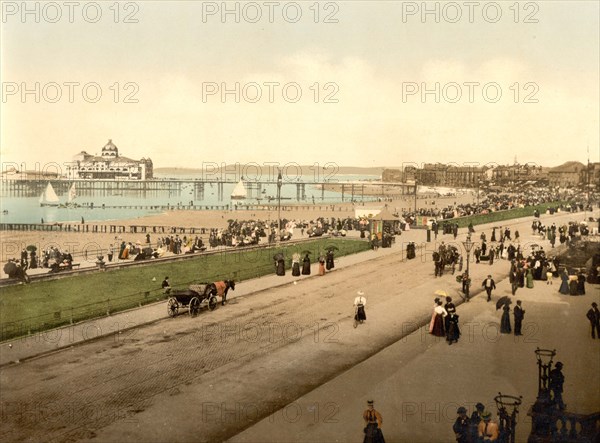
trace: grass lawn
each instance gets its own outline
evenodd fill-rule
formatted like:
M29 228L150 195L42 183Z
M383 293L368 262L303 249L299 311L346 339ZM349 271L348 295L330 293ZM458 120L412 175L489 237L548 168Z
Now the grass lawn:
M311 262L315 262L320 254L330 245L337 247L336 257L352 254L369 249L369 242L355 240L323 238L298 244L283 244L278 248L267 248L255 250L236 250L210 255L199 255L193 258L112 270L23 285L12 286L0 289L0 341L52 328L69 323L97 317L164 299L161 284L166 275L174 289L184 288L193 283L206 283L226 279L234 279L238 282L274 273L273 255L281 251L286 257L286 267L291 267L291 257L294 252L310 251Z
M554 202L552 203L546 203L528 207L494 212L487 214L471 216L445 220L451 222L458 224L459 228L463 228L468 226L471 221L474 225L490 223L519 218L533 216L534 210L537 209L543 215L549 207L556 207L565 202Z

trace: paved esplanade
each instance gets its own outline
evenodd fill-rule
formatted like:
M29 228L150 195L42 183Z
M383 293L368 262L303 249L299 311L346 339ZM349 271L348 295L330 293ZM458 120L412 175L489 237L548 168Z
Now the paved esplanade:
M2 370L3 406L8 404L3 439L32 438L57 439L90 437L97 441L212 441L231 437L263 417L269 418L233 438L242 441L361 441L363 411L367 398L373 397L384 416L384 432L388 441L453 441L451 428L457 403L470 407L479 400L492 408L492 398L499 390L508 394L522 394L526 405L535 399L537 369L533 352L535 346L557 348L566 368L565 401L571 411L586 412L598 409L597 372L597 348L587 341L587 321L583 315L598 293L582 297L559 296L557 284L547 287L536 281L536 288L517 291L527 312L525 334L516 344L513 336L497 336L500 312L480 297L458 308L464 337L452 347L419 331L398 342L405 333L430 318L435 289L445 289L457 300L459 285L451 274L434 280L432 263L415 260L399 263L399 243L410 240L424 240L425 231L411 231L398 238L396 247L338 259L335 273L301 280L293 286L291 274L245 282L236 288L237 302L195 319L184 316L162 320L115 337L104 338ZM508 262L500 260L493 265L472 265L474 291L489 272L499 281L508 271ZM352 302L358 288L367 295L367 323L352 329ZM33 399L54 402L53 420L27 421L36 407ZM522 242L528 241L532 217L509 223L521 232ZM583 213L542 216L544 223L583 219ZM79 413L86 406L100 412L92 419ZM505 282L499 284L495 298L508 292ZM18 421L13 418L14 406L25 412ZM288 286L266 290L266 286L288 281ZM239 290L255 285L256 294ZM57 404L72 405L66 410L57 411ZM523 406L520 418L524 424L527 407ZM278 409L288 404L285 417ZM165 317L165 305L157 307ZM439 236L448 243L452 236ZM593 360L580 365L581 358ZM529 431L526 425L517 430Z

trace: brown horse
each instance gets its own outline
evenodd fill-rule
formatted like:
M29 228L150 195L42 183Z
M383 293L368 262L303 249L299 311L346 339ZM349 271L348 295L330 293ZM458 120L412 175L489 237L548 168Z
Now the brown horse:
M222 296L222 305L226 305L226 297L229 289L235 290L235 280L225 280L223 281L218 281L213 283L207 284L205 290L204 295L205 297L214 296Z

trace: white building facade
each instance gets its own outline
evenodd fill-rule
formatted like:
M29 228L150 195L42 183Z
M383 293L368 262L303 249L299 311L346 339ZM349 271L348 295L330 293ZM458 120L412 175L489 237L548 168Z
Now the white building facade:
M100 156L92 155L82 151L74 156L73 161L66 165L66 174L68 179L124 180L145 180L153 178L153 165L151 159L145 159L135 160L119 155L118 149L111 139L103 148Z

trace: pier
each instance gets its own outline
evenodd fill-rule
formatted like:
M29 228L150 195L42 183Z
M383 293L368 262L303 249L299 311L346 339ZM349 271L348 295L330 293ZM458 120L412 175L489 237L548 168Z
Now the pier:
M218 201L228 200L230 196L225 194L225 185L235 185L238 181L228 180L171 179L133 180L129 181L119 180L85 180L39 179L32 180L10 179L1 179L0 184L0 192L3 197L36 197L42 194L49 181L59 196L65 194L72 183L76 184L78 197L98 197L128 195L144 198L161 195L168 193L170 197L183 197L188 194L193 200L203 201L208 190L216 194ZM365 196L374 197L373 189L381 188L381 196L385 194L384 189L388 189L387 195L390 195L389 188L396 188L399 192L391 194L402 195L414 194L415 184L387 182L357 181L301 181L284 181L282 187L295 187L295 200L299 202L307 200L307 187L321 192L321 200L325 200L325 191L340 192L342 201L364 200ZM275 192L277 185L276 181L258 180L243 181L247 191L247 199L273 201L275 197L264 195L263 191L270 187Z

